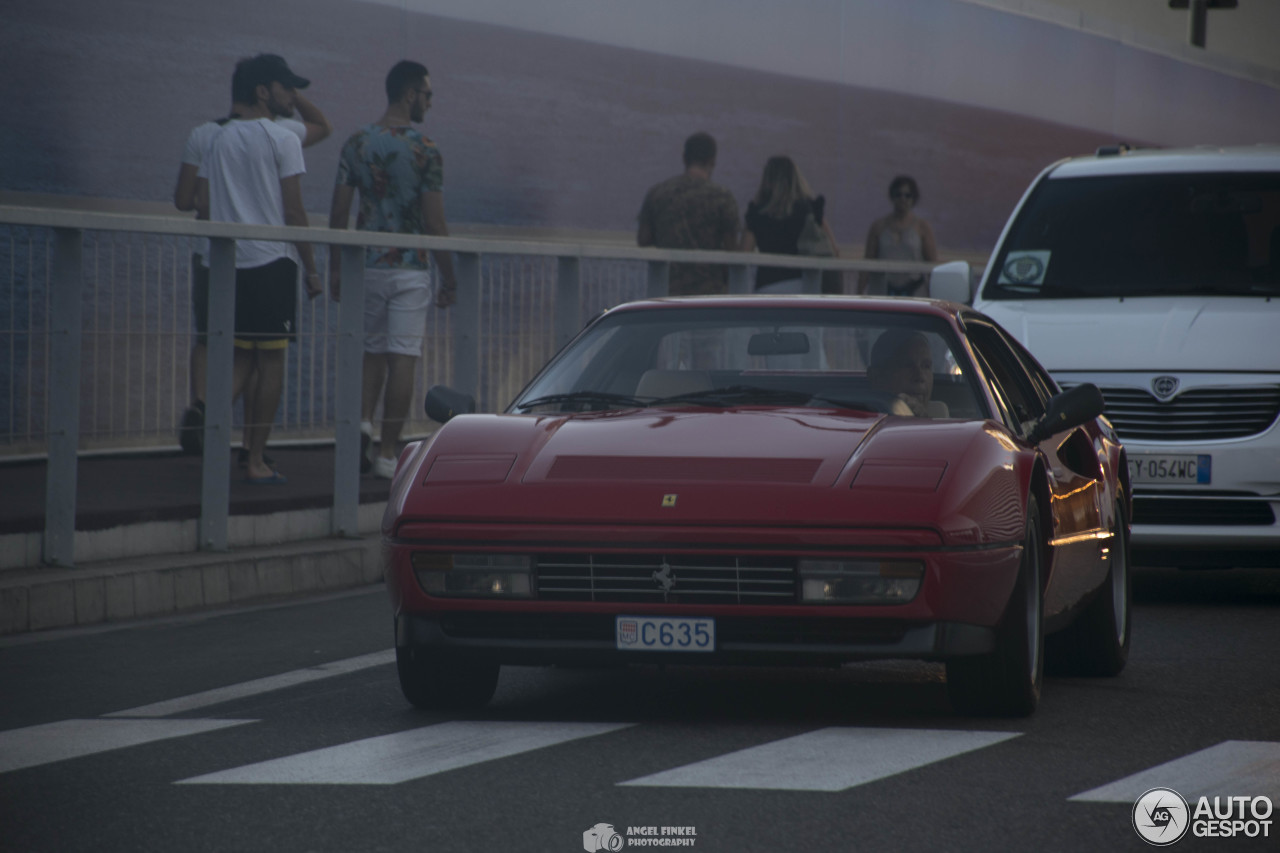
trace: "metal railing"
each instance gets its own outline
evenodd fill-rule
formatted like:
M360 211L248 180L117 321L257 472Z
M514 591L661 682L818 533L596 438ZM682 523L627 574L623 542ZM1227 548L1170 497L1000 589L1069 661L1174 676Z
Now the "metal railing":
M728 266L731 293L749 293L752 267L764 263L803 269L805 291L818 293L823 270L927 273L933 264L640 248L596 243L425 237L327 229L237 225L158 216L0 205L0 263L0 459L48 454L43 562L65 566L74 561L76 459L86 450L173 445L187 395L191 305L190 262L192 240L208 237L210 271L205 446L228 446L234 431L231 385L235 239L311 241L323 270L326 246L342 253L342 302L300 300L298 343L289 350L285 391L273 435L275 440L323 439L335 442L335 477L331 532L339 536L356 536L359 487L360 395L363 328L363 250L367 245L453 251L459 287L455 306L430 312L407 436L430 429L421 417L424 388L445 383L475 396L481 410L501 410L547 359L600 310L632 299L665 295L671 262L713 263ZM227 548L229 455L206 453L203 460L199 548L218 551Z

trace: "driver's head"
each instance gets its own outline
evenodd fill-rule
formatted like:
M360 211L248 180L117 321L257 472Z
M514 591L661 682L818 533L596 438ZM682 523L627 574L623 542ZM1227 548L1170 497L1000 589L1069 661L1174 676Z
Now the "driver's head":
M868 370L868 377L874 388L893 394L908 394L924 404L931 398L933 381L933 361L931 349L924 334L918 331L900 328L891 328L882 333L873 345Z

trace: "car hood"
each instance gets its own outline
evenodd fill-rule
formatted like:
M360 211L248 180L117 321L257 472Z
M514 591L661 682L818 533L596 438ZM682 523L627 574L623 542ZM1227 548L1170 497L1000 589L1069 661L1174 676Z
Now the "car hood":
M777 523L785 517L802 524L849 523L853 498L868 492L849 488L859 469L869 465L864 482L891 481L916 506L935 492L951 459L961 456L977 425L971 422L937 422L807 408L643 410L561 416L471 415L454 418L405 460L406 480L398 478L387 520L575 523L604 521L632 525Z
M976 306L1012 333L1051 372L1096 371L1187 371L1232 372L1280 365L1280 338L1274 331L1280 318L1280 302L1249 298L1188 296L1103 299L988 301Z

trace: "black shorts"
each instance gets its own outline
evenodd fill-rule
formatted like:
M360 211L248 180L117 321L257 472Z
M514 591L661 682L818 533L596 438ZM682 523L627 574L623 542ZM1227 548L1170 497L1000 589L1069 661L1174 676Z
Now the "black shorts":
M267 265L236 270L235 339L238 347L262 347L283 346L296 339L297 291L297 264L289 258L281 258Z

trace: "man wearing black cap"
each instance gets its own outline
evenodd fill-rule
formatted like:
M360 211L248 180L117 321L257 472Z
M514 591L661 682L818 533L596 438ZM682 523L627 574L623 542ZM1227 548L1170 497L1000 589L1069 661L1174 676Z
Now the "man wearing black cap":
M214 135L205 151L198 175L198 205L208 204L209 220L248 224L306 226L308 221L302 201L300 178L305 171L301 141L295 133L274 123L274 117L293 115L297 91L311 82L293 72L280 56L264 54L239 62L233 80L233 100L244 107ZM240 240L236 241L235 356L233 367L233 396L244 390L247 377L256 370L260 379L245 411L253 411L255 423L245 425L249 452L245 480L257 484L285 483L284 476L267 465L262 456L282 393L286 347L296 336L296 290L299 259L305 271L305 287L312 298L323 291L310 243L287 244L273 241Z
M191 260L192 278L191 296L196 330L196 340L192 347L190 362L191 403L183 414L178 435L183 451L189 454L200 454L203 449L203 429L207 348L206 341L208 290L207 241L197 241ZM247 63L240 63L233 78L231 111L225 117L205 122L192 130L185 144L174 192L174 203L179 211L196 210L196 191L198 172L210 140L231 119L245 114L251 105L235 101L235 92L248 89L237 78L243 74ZM305 149L320 142L332 134L332 127L321 110L295 89L296 118L275 117L276 123L298 134ZM248 452L247 444L240 452L240 465L247 465ZM252 396L252 386L256 384L256 374L250 378L246 388L247 395ZM196 211L198 219L208 219L208 208ZM244 418L248 423L254 420L251 414Z

